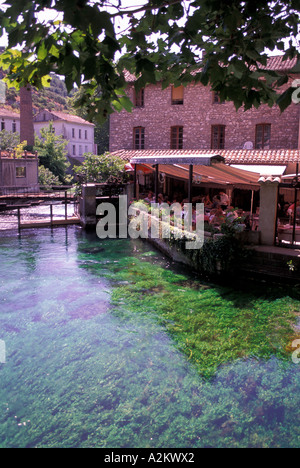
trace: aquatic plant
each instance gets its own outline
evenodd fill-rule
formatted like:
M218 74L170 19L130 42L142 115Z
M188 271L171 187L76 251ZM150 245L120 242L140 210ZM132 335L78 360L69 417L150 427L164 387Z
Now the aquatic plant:
M264 294L246 293L226 287L214 287L196 282L194 288L189 286L191 279L186 275L179 275L142 259L126 257L108 267L117 283L112 295L113 307L122 309L124 303L126 308L138 314L152 314L159 323L163 325L189 360L195 364L202 376L211 377L221 365L240 358L269 358L275 355L281 359L290 358L290 353L286 352L287 344L296 337L293 328L300 305L286 295L275 300Z
M7 342L7 363L0 365L0 447L91 448L188 448L299 447L300 368L288 358L291 349L284 348L291 334L294 310L299 313L299 287L291 290L248 285L246 289L224 287L203 282L189 272L173 264L145 243L126 240L99 241L92 235L73 228L27 232L20 237L0 238L1 313L0 318L1 339ZM196 364L195 357L200 344L205 351L201 362ZM235 339L237 348L230 354ZM239 337L245 337L245 343L240 342Z

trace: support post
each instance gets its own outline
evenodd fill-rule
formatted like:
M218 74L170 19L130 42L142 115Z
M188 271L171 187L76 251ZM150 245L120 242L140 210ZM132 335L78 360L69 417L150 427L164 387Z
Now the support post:
M159 166L157 163L155 166L155 200L157 204L158 202L158 197L159 181Z
M296 228L297 209L297 200L298 192L297 188L295 188L294 201L294 209L293 228L293 233L292 240L292 244L293 246L295 242ZM296 168L296 175L297 181L298 183L299 167L299 163L297 163Z
M278 191L279 179L271 180L271 178L266 179L262 178L259 180L261 188L260 191L260 203L259 226L259 230L261 234L261 243L264 245L274 245L275 235L276 231L277 215Z
M192 202L192 193L193 175L193 165L189 165L189 177L188 194L188 200L191 205Z
M68 203L67 196L67 191L65 191L65 220L69 219L68 218L68 205L67 201Z
M96 202L96 198L97 190L95 184L86 184L82 186L82 195L80 199L80 218L82 226L87 229L96 227L97 222L96 213L97 209Z
M137 166L135 163L134 170L134 198L136 201L137 193Z
M52 228L53 225L53 206L54 205L50 204L50 224Z
M18 231L20 235L21 229L21 212L19 207L18 210Z

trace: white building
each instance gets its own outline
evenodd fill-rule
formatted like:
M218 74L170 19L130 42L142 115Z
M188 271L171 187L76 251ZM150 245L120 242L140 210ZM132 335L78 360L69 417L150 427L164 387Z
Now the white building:
M10 110L8 110L4 108L0 108L0 130L3 131L3 130L14 133L20 133L20 114L14 112Z
M56 134L62 136L68 141L67 146L68 156L81 162L84 160L84 153L91 153L96 154L96 150L94 136L94 125L75 115L71 115L56 111L42 110L34 118L34 125L35 133L39 136L42 128L48 127L50 122L53 122L53 126Z
M84 160L83 154L90 153L97 154L97 147L95 144L94 130L95 126L92 124L77 116L56 111L43 110L34 116L34 128L35 132L39 137L41 136L40 132L42 128L48 127L50 122L53 122L53 126L56 134L62 136L67 142L68 140L67 147L68 156L81 162ZM5 130L9 132L18 133L20 134L20 114L11 111L4 108L0 108L0 131Z

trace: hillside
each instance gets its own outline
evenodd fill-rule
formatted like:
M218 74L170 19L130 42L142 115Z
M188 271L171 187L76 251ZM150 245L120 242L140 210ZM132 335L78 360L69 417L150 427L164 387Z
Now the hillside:
M65 84L59 77L53 74L51 75L52 79L50 87L39 91L33 89L33 108L34 114L43 109L63 111L63 112L72 113L72 109L69 103L69 97L68 93L66 89ZM9 88L11 89L7 89L6 98L6 105L15 110L19 110L20 106L20 102L19 93L13 88Z

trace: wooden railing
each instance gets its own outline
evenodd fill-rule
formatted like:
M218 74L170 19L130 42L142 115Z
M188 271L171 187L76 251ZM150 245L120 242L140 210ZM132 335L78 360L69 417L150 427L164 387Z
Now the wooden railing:
M0 158L5 159L37 159L38 157L38 152L32 153L25 151L24 152L21 156L17 156L17 154L15 150L7 150L9 151L0 150Z

